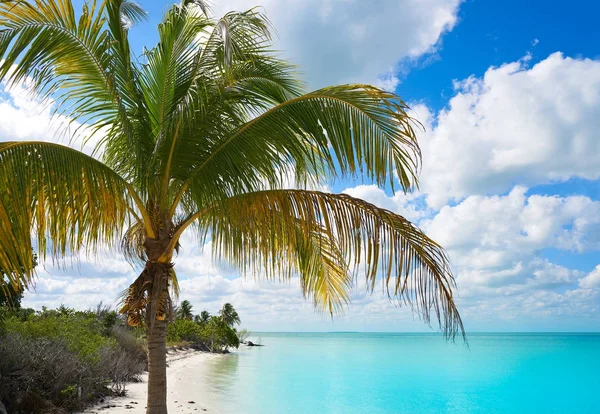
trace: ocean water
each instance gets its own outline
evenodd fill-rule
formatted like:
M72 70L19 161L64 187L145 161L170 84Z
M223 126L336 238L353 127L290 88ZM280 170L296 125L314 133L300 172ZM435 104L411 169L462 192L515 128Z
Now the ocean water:
M210 361L198 383L216 411L226 413L540 413L600 413L600 334L469 334L469 348L458 342L449 344L437 334L339 333L313 334L306 333L254 334L253 340L259 340L265 347L243 348L237 353Z

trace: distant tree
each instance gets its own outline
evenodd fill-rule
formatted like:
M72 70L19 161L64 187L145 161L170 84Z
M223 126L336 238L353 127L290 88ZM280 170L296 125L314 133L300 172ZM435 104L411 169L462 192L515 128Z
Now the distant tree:
M234 308L230 303L225 303L222 308L219 312L219 314L222 319L228 326L232 327L237 324L238 326L241 322L240 318L237 312Z
M7 306L15 308L20 308L21 302L24 292L24 287L22 283L14 284L9 282L8 277L5 272L1 267L0 269L0 306ZM33 258L32 263L34 269L37 265L37 255L34 253L32 254Z
M181 319L192 320L193 318L193 307L189 301L185 299L177 309L176 312L176 318Z
M212 316L203 328L204 336L208 342L208 346L211 352L221 352L229 350L227 349L233 347L238 348L240 342L235 329L228 325L221 316Z
M251 332L250 331L246 329L241 329L243 330L237 331L237 335L240 343L244 343L251 334Z
M211 316L209 312L205 310L204 310L198 315L196 315L195 320L195 322L201 325L205 325L210 320Z

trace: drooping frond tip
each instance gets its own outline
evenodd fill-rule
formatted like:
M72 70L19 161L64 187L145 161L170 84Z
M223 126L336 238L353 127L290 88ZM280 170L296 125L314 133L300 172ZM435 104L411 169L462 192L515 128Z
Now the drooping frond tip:
M72 149L60 145L43 142L1 142L0 147L0 247L0 265L13 281L18 280L28 285L32 276L32 250L31 235L37 238L37 244L41 257L45 257L47 247L54 258L64 257L68 253L76 253L82 250L93 251L100 244L110 244L120 238L121 229L128 219L131 206L127 184L110 169L93 158Z
M442 247L428 237L417 227L401 216L345 194L336 194L299 190L274 190L252 193L234 197L207 212L200 220L200 227L211 233L213 246L217 255L225 258L244 269L262 273L269 279L289 279L295 272L299 273L304 294L312 297L318 307L335 314L348 300L351 287L360 271L364 272L369 291L373 292L377 281L381 282L389 297L412 308L421 319L428 323L435 318L446 337L453 339L458 332L464 335L464 328L453 298L454 280L447 257Z
M139 23L147 19L148 14L137 2L130 0L120 0L120 7L121 21L122 25L125 29L129 29L135 24Z

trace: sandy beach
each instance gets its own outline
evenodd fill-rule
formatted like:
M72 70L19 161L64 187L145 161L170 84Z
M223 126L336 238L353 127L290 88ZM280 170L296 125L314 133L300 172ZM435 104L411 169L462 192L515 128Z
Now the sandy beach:
M168 409L170 414L179 413L192 414L206 412L216 412L215 407L211 405L208 397L203 390L196 386L190 380L193 376L202 375L209 361L216 358L227 358L227 355L215 354L190 350L183 351L171 351L168 355L167 379L168 383ZM147 374L143 374L141 383L128 383L127 388L127 396L121 397L109 398L83 412L82 414L99 414L104 413L119 414L123 413L132 414L144 414L146 406L147 386Z

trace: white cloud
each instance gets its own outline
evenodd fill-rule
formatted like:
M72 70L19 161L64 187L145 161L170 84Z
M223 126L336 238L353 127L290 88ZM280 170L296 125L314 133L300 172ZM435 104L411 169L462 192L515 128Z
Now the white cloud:
M55 142L81 150L88 154L92 153L99 136L95 136L93 140L85 142L86 134L90 133L84 128L80 128L81 124L72 121L68 118L54 113L54 100L48 99L43 103L30 92L31 81L27 80L26 82L14 85L8 89L5 84L0 83L0 141L36 141Z
M376 83L387 88L395 87L399 81L395 75L399 62L406 58L411 59L433 51L444 33L452 29L457 20L457 13L460 0L383 0L375 2L367 2L359 0L263 0L261 4L272 22L279 36L278 48L299 65L310 85L316 87L339 83L358 82ZM256 6L255 0L227 0L215 2L214 13L219 16L230 10L245 10Z
M586 277L584 272L555 264L544 258L540 252L547 248L555 248L572 252L599 251L598 235L600 231L600 202L581 196L560 197L554 196L527 195L527 188L518 186L504 196L470 196L454 206L444 206L439 212L432 214L429 208L418 209L413 202L406 205L398 202L402 196L388 196L382 191L370 186L358 186L344 191L349 194L362 197L379 206L406 215L406 208L413 208L411 218L417 221L427 234L447 248L457 278L459 308L468 325L477 327L492 323L496 327L504 326L514 330L519 321L547 323L549 318L561 315L566 319L580 315L592 319L598 304L598 295L583 292L581 288L600 287L600 274L597 270Z
M414 201L422 196L415 194L404 194L400 192L390 197L381 189L374 185L359 185L355 187L348 188L342 192L353 197L361 199L401 215L410 220L416 220L422 218L426 212L417 208Z
M539 249L552 247L576 252L600 249L597 235L600 230L600 203L583 196L558 197L554 196L526 195L525 187L515 187L507 196L469 196L457 206L444 206L434 218L420 223L427 233L451 251L455 250L465 256L466 262L477 258L478 253L484 255L489 262L478 267L492 267L508 258L516 259L531 254ZM460 257L457 264L462 265Z
M600 263L597 267L584 278L580 280L580 285L582 288L589 289L595 289L600 288Z
M593 179L600 178L600 141L598 137L598 120L600 116L600 60L573 59L556 52L529 69L524 60L488 69L482 78L471 77L456 83L456 94L450 101L448 108L435 115L422 105L415 106L419 119L427 125L427 132L421 138L424 161L421 188L431 206L439 208L449 199L459 200L471 194L495 194L504 192L516 184L529 186L554 181L562 181L574 177Z
M526 195L526 188L516 186L507 196L469 196L457 206L444 206L434 218L421 222L422 227L430 237L441 243L448 251L456 272L461 297L468 298L515 295L526 295L534 291L576 289L580 278L584 276L583 272L556 265L543 258L540 253L543 249L554 248L576 252L600 250L596 235L600 229L600 203L586 197L576 196L562 198L554 196Z

